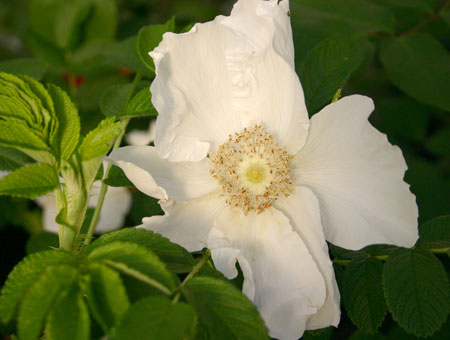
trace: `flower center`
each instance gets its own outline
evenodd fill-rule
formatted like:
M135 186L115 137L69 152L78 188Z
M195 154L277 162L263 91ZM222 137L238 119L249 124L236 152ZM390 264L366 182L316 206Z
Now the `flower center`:
M228 141L220 146L215 154L210 157L214 167L210 170L212 175L222 187L228 205L241 208L246 216L252 209L258 213L262 212L281 196L289 196L293 189L290 173L289 162L292 158L278 143L274 141L274 137L268 133L259 125L249 130L245 128L243 132L230 135Z

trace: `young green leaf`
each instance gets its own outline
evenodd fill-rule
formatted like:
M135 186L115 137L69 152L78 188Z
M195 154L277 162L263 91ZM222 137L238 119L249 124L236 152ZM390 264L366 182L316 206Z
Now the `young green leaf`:
M382 274L383 266L381 262L375 258L365 257L357 257L350 262L345 271L342 295L347 312L352 321L361 329L369 333L376 332L382 323L387 311L387 307L384 298L382 283Z
M6 323L10 321L13 316L16 309L23 296L29 288L30 285L34 283L45 269L60 264L71 264L74 260L73 256L63 251L49 250L30 255L24 258L13 270L9 275L2 289L0 297L0 320Z
M145 247L135 243L116 241L95 248L90 251L88 257L88 262L99 262L105 264L118 271L138 279L154 287L167 294L171 292L175 287L175 283L174 278L161 261L154 253Z
M34 161L25 154L15 149L9 148L0 147L0 171L12 171L21 167L28 163L32 163Z
M33 199L39 196L41 196L56 189L59 184L58 176L53 167L44 163L39 163L35 164L31 164L20 168L0 179L0 194L4 194L19 197L29 198Z
M134 184L128 179L121 168L113 165L110 171L108 176L104 181L107 185L115 187L124 187L135 188ZM1 154L1 149L0 151L0 156ZM1 164L1 159L0 161L0 166Z
M130 242L138 244L143 246L155 253L166 265L170 270L178 273L187 272L191 270L194 264L194 261L191 254L186 250L180 246L171 242L166 238L158 234L142 229L130 228L126 228L102 235L99 239L92 243L91 248L93 249L115 241Z
M112 340L127 340L131 339L150 340L171 340L190 339L193 335L196 322L196 316L192 307L184 303L172 304L168 298L161 296L152 296L139 301L132 306L125 315L117 327L115 334L112 336Z
M300 70L300 76L305 94L306 104L310 113L313 114L317 112L324 106L330 103L336 91L344 86L350 75L361 63L364 56L364 52L354 40L339 38L325 40L311 50L304 60Z
M383 275L384 290L388 307L394 319L408 332L420 337L425 337L429 336L438 330L446 320L449 312L450 287L448 278L444 268L440 262L430 251L423 249L400 249L390 255L384 266Z
M59 340L63 339L80 340L90 340L90 319L87 307L84 301L83 297L77 284L73 284L68 290L63 292L56 301L49 314L47 324L47 336L48 340Z
M68 160L74 151L78 143L80 136L80 120L77 109L67 94L57 86L50 84L48 88L49 93L53 100L56 115L58 119L59 125L56 141L58 145L58 149L60 150L60 157L63 159Z
M175 25L175 20L173 16L170 20L163 24L157 25L149 25L142 28L139 32L137 42L137 51L140 58L143 64L154 73L155 69L154 63L152 59L149 55L149 52L153 50L160 42L164 33L167 32L173 32Z
M208 329L215 340L258 340L269 339L266 328L254 305L235 287L231 283L224 281L208 277L196 277L188 281L183 291L188 301L195 309L199 319Z
M46 72L48 68L48 64L40 59L32 58L18 58L20 59L15 59L4 61L0 63L0 72L12 73L18 75L20 74L29 76L37 80L41 80L43 76Z
M119 132L120 132L121 124L120 122L116 122L114 118L106 118L93 130L88 133L88 134L83 140L79 148L79 153L81 157L82 161L87 161L99 157L103 157L108 152L111 147L114 140ZM94 174L94 177L97 172L98 168L97 168Z
M20 340L39 340L45 319L55 300L62 290L67 289L76 278L77 271L74 267L65 265L60 265L53 267L49 267L43 271L37 280L33 283L25 294L19 310L18 319L18 332Z
M93 315L93 316L106 333L118 322L129 307L130 303L124 286L119 274L114 270L105 265L97 263L91 263L88 270L89 275L87 281L87 300Z
M445 110L450 111L450 98L447 93L450 93L450 54L440 42L430 35L422 33L415 33L408 36L395 39L386 39L381 46L380 57L389 77L396 86L409 95L419 101Z
M419 239L416 244L418 247L432 249L450 248L450 215L445 215L433 219L419 226Z

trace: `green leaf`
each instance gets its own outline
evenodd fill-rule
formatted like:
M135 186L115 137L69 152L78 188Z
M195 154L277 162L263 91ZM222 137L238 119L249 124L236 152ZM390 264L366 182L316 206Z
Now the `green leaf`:
M32 163L34 161L25 154L17 150L9 148L0 147L0 171L12 171L23 166L28 163Z
M56 189L59 184L58 176L53 167L44 163L38 163L25 166L16 170L4 177L0 179L0 193L17 197L21 197L33 199L39 196L41 196Z
M446 127L438 130L430 137L426 140L426 148L435 155L445 157L450 154L450 143L447 142L450 140L450 127Z
M382 283L382 274L383 266L381 262L375 258L359 257L350 262L345 271L342 295L347 312L352 321L358 328L370 333L376 332L381 325L387 312L387 307L384 298Z
M118 270L122 273L130 275L159 289L164 292L169 292L175 288L175 283L174 278L161 261L154 253L145 247L136 243L115 241L95 248L89 252L88 259L91 262L98 262L106 264L114 269Z
M10 321L13 316L17 306L28 289L30 285L34 283L45 269L58 264L69 264L73 262L73 256L63 251L50 250L33 254L32 254L24 258L13 270L9 275L2 289L0 297L0 320L6 323Z
M206 325L214 340L258 340L269 339L266 328L254 305L236 288L232 284L228 282L208 277L196 277L187 282L183 292L190 304L195 308L200 322Z
M83 31L84 35L84 41L86 42L94 40L103 39L110 39L114 38L116 32L117 24L117 6L115 0L91 0L93 4L91 12L89 18L89 20L84 27Z
M43 38L32 29L29 29L27 33L27 44L32 50L34 55L44 60L49 64L57 67L61 67L66 65L65 57L63 51L58 48L51 42Z
M68 287L74 281L78 271L73 267L65 265L60 265L55 267L50 267L44 270L37 280L32 284L30 288L25 294L19 310L18 319L18 335L21 340L39 340L45 319L59 293Z
M20 58L18 59L14 59L5 61L0 63L0 72L5 72L15 74L20 74L29 76L37 80L41 80L43 76L47 71L49 65L45 62L35 58Z
M174 16L165 23L158 25L149 25L142 28L139 32L137 42L137 49L138 55L144 65L154 73L155 71L155 67L152 59L149 54L160 42L164 33L167 32L174 32L175 22Z
M148 340L173 340L190 339L194 332L196 321L196 316L192 307L184 303L172 304L168 298L161 296L153 296L141 300L136 303L130 308L121 321L118 326L112 340L127 340L131 339Z
M435 249L446 248L450 247L450 215L445 215L433 219L419 226L419 238L416 244L418 247L431 249Z
M87 300L92 311L92 313L96 320L106 333L118 322L129 307L130 303L122 280L117 272L105 265L97 263L91 263L88 270L89 276L87 286Z
M408 332L420 337L425 337L429 336L438 330L446 320L449 312L450 290L448 278L444 268L440 262L430 251L422 249L400 249L390 255L384 266L383 277L384 289L388 307L394 319Z
M323 41L308 53L304 60L300 70L300 75L305 95L306 103L309 113L313 114L317 112L331 101L336 91L344 86L350 75L359 66L363 59L363 52L357 43L349 39L338 39L336 38Z
M62 159L68 160L74 151L78 143L80 136L80 120L77 109L66 92L54 85L49 84L48 89L49 93L53 100L55 108L55 112L58 119L59 125L57 140L58 145Z
M102 120L98 126L94 130L90 131L86 137L83 140L79 148L79 153L83 161L87 161L99 157L104 156L110 149L114 140L120 131L121 127L121 122L116 122L114 118L107 118ZM94 175L98 172L96 171Z
M195 264L191 254L186 250L180 246L171 242L166 238L160 235L144 229L128 228L119 230L110 232L103 235L93 243L91 247L94 248L102 246L115 241L132 242L145 247L155 253L166 265L170 270L178 273L189 272Z
M156 116L159 114L153 106L151 100L151 93L148 87L146 87L138 92L130 101L126 109L126 115L134 117L151 116Z
M344 1L336 0L298 0L292 2L291 7L292 14L299 16L295 19L316 25L326 25L331 22L335 22L340 24L349 26L353 31L360 32L394 32L395 19L392 13L384 7L376 5L369 1L363 0L348 0Z
M107 185L115 187L124 187L135 188L134 184L128 179L121 168L114 165L113 165L109 173L108 177L104 181Z
M450 55L443 45L437 40L430 35L419 33L415 33L409 36L384 41L381 46L380 55L381 60L392 82L407 94L419 101L448 111L450 110L450 98L447 93L450 93Z
M90 320L88 310L78 286L75 283L69 290L61 294L49 313L47 324L47 330L48 340L58 340L62 339L81 340L90 340Z

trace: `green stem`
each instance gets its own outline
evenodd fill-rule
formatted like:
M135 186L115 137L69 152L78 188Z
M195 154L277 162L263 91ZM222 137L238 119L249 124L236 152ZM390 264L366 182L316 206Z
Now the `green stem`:
M100 214L104 201L108 189L108 185L103 180L98 198L98 202L96 207L85 239L84 244L87 245L91 242ZM126 112L127 107L132 96L136 89L138 83L141 79L142 75L139 70L136 74L130 90L127 95L123 108L123 112ZM123 122L121 131L118 136L112 148L114 150L120 147L122 140L129 122L131 118L125 118L121 121ZM109 173L112 167L112 163L108 163L104 175L104 179L108 178Z
M212 252L208 249L203 253L203 256L201 260L194 266L192 270L185 278L178 288L177 288L175 297L172 301L172 305L173 304L177 303L180 297L181 293L181 292L188 281L194 277L199 271L208 261Z

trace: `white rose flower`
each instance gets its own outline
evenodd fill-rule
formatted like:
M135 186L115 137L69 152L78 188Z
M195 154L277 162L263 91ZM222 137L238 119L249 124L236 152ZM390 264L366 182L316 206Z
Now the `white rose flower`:
M302 88L294 69L294 52L290 22L288 1L238 0L229 17L218 16L214 21L195 25L190 32L183 34L166 33L161 43L151 54L155 62L157 75L151 87L153 103L159 114L156 124L155 146L130 146L114 150L109 157L143 193L160 199L166 215L143 218L144 226L167 237L191 251L210 248L214 265L231 280L237 275L236 260L244 273L243 291L257 307L273 337L285 340L297 339L307 330L337 325L340 319L339 294L325 239L344 248L357 249L376 242L411 247L418 237L417 222L418 209L415 200L403 178L407 166L398 147L390 145L386 137L371 126L367 119L373 109L372 99L357 95L349 96L329 105L309 120L305 106Z

